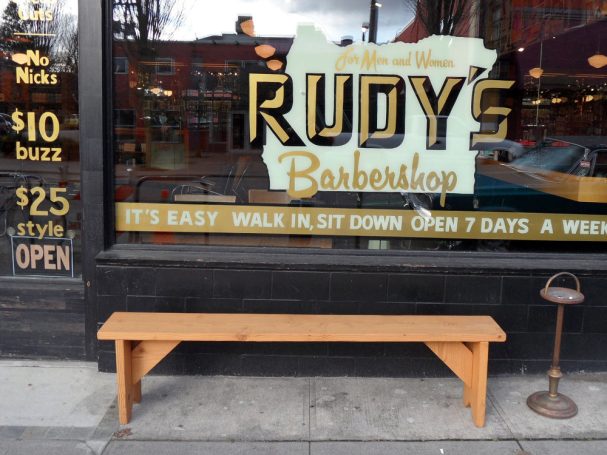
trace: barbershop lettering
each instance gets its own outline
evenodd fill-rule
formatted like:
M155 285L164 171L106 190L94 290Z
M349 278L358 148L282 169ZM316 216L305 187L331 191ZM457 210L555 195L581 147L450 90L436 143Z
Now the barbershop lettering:
M446 194L455 188L457 181L457 175L453 172L431 172L427 174L418 170L419 155L415 154L411 170L403 163L397 170L387 166L383 169L375 168L368 172L360 168L360 151L356 150L354 154L354 161L353 172L346 171L345 167L340 167L337 175L327 168L321 172L320 185L323 190L334 191L342 190L351 191L362 191L369 187L375 191L382 191L429 192L441 194L440 203L444 205ZM319 183L310 175L320 167L320 163L315 154L304 151L299 152L295 151L282 154L279 160L298 157L306 159L308 164L302 168L297 168L296 161L291 159L288 173L291 184L288 189L288 193L294 197L299 198L309 197L319 191Z
M405 134L405 81L398 76L374 75L360 75L359 94L360 103L358 141L358 148L395 148L401 144ZM285 74L250 74L250 119L251 143L259 144L263 137L262 130L264 122L283 145L304 145L294 126L285 119L285 114L291 110L293 97L291 76ZM335 113L329 124L323 116L326 101L324 75L307 74L307 100L306 133L310 141L319 146L334 147L349 142L352 132L352 124L345 125L344 119L352 118L352 74L336 74L333 95ZM410 76L408 86L417 99L426 119L427 150L445 150L447 141L446 130L451 111L467 78L451 77L445 79L437 96L428 76ZM481 110L481 101L486 90L506 90L512 87L515 81L483 80L475 86L472 102L474 119L480 122L481 114L502 116L498 131L491 134L479 131L472 135L471 147L480 142L498 141L505 138L507 131L507 118L512 109L499 106L491 106ZM387 96L387 121L384 129L379 129L377 122L377 112L372 103L380 92ZM445 137L445 141L439 144L436 137Z

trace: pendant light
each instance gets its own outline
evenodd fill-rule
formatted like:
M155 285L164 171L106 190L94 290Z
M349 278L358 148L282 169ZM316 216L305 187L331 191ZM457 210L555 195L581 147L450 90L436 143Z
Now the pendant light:
M599 33L598 40L597 50L595 54L587 59L589 65L593 67L594 68L599 69L607 65L607 56L604 55L600 53L600 45L601 37Z
M587 59L589 64L593 67L597 69L599 69L607 65L607 56L600 54L597 50L597 53Z
M536 67L529 70L529 73L533 78L538 79L541 77L544 71L541 67Z

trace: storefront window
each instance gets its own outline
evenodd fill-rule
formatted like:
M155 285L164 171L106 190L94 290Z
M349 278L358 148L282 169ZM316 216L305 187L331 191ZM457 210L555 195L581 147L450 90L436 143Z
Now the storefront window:
M607 44L607 1L564 2L532 0L461 1L437 14L436 2L391 0L363 2L310 0L302 2L226 0L214 5L198 0L115 0L113 14L113 148L115 163L116 238L118 243L145 243L410 250L603 251L607 234Z
M39 1L16 0L1 3L0 22L0 275L64 277L72 277L80 274L80 234L81 226L79 141L77 0Z

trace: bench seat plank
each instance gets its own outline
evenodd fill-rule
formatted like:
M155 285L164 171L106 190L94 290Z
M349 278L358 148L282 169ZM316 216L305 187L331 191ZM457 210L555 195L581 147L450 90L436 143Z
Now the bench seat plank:
M402 316L354 315L322 315L238 314L151 313L115 312L105 323L98 333L98 340L123 340L206 341L263 342L468 342L504 342L507 335L490 316L430 316L412 315Z

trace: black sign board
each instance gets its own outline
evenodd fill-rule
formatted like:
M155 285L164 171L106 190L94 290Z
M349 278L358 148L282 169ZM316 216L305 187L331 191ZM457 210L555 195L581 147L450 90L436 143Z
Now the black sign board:
M11 236L13 276L25 276L74 277L73 250L73 243L72 239L46 237L41 239L36 237L22 236L24 237Z

